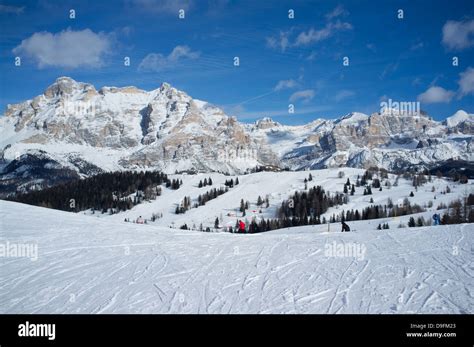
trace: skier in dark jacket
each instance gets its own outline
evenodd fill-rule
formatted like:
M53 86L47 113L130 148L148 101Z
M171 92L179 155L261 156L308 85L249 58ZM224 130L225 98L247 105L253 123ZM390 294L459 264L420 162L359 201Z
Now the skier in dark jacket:
M435 213L432 217L434 221L434 224L435 226L440 225L440 219L441 219L439 214Z
M350 231L350 227L343 221L341 223L342 227L341 232L348 232Z

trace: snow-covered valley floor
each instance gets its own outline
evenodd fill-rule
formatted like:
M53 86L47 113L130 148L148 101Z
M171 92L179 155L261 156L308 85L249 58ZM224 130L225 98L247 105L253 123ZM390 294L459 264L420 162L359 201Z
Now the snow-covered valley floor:
M363 227L365 222L354 222L356 233L325 232L327 226L310 226L250 235L186 231L151 225L138 225L108 218L96 218L4 201L0 201L0 243L4 245L37 245L37 260L25 257L0 257L0 313L474 313L474 276L473 259L474 229L473 224L384 230L379 231Z

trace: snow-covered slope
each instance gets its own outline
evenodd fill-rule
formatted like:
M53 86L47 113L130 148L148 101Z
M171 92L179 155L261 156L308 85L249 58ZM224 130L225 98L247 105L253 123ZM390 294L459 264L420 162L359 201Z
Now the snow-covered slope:
M474 122L474 116L473 114L469 114L466 112L462 110L458 110L456 113L451 116L447 118L445 124L449 127L455 127L459 125L460 123L469 122L471 123Z
M178 228L185 224L190 228L199 229L200 225L214 229L215 218L219 218L221 228L235 226L238 220L247 220L246 224L254 218L258 221L262 219L275 218L277 208L296 191L302 191L317 186L321 186L332 195L343 192L343 186L349 178L351 183L355 183L359 174L361 178L366 170L351 168L330 169L290 172L262 172L239 176L240 184L233 187L226 193L197 208L192 208L183 214L175 214L176 208L186 196L190 197L192 206L198 201L198 196L213 188L224 187L224 182L237 176L227 176L217 173L190 175L171 175L171 178L182 180L183 184L179 190L163 189L162 195L155 200L141 203L129 210L112 215L97 213L92 215L90 211L81 212L93 218L122 221L126 218L133 222L140 216L152 225ZM383 191L373 189L373 195L363 195L364 187L356 187L354 195L349 196L349 203L333 207L321 216L329 220L332 215L354 209L362 209L374 204L387 205L389 198L395 205L402 205L407 197L410 203L426 207L427 212L420 214L427 220L431 220L433 213L439 213L438 206L448 205L455 200L474 193L474 186L472 180L467 184L461 184L432 176L432 181L415 189L412 184L412 180L406 180L400 177L395 187L396 175L389 174L390 188L386 187L382 180ZM410 215L383 220L373 220L366 223L366 229L375 230L379 223L387 223L391 229L397 228L399 224L407 225ZM249 207L244 218L239 210L241 199L248 202ZM199 182L210 177L214 185L201 188L198 187ZM268 198L269 207L256 205L259 195L263 199ZM163 217L151 222L152 214L162 215ZM310 173L314 179L305 184L304 180L308 178ZM338 178L339 172L344 172L344 177ZM339 224L330 227L340 230ZM451 192L445 194L448 186ZM409 196L412 190L415 196Z
M474 313L472 256L473 232L472 225L462 225L376 231L364 230L364 222L358 222L355 233L325 232L324 226L295 228L253 235L183 231L114 221L0 201L0 243L37 245L37 259L1 257L0 313L289 313Z

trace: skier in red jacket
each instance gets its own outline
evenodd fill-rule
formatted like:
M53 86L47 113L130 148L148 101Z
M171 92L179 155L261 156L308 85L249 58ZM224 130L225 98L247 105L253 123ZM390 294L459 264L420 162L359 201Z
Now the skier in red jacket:
M239 232L241 233L245 233L245 224L241 219L239 222Z

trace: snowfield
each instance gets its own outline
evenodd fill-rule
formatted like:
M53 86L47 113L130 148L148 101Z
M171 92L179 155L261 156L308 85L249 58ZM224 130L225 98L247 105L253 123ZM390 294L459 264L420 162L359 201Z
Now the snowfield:
M163 189L163 195L154 200L137 205L130 210L111 215L97 212L93 214L89 211L82 212L93 218L103 218L116 221L135 220L140 216L147 219L147 223L159 226L178 228L186 223L189 228L198 230L200 226L214 228L215 219L219 218L221 227L235 227L237 220L245 220L247 225L254 217L257 221L263 218L275 218L277 208L295 192L306 190L304 181L311 173L313 180L307 182L307 189L320 185L332 195L343 192L343 187L348 178L355 184L358 174L361 178L366 170L354 168L342 168L305 171L285 172L262 172L237 176L227 176L217 173L202 173L194 175L170 175L170 178L183 180L183 184L179 190ZM444 213L436 208L441 204L449 205L452 201L474 193L474 183L471 179L468 184L460 184L433 176L431 181L415 189L411 180L399 179L398 186L393 185L397 176L389 173L390 189L383 185L383 191L373 188L373 195L363 195L364 187L356 187L354 196L349 196L349 203L331 208L321 216L328 220L334 214L353 209L361 209L375 204L386 205L389 198L396 204L401 205L406 197L412 203L422 206L426 205L427 212L411 215L367 221L364 225L366 229L375 230L379 223L388 223L391 229L397 228L400 223L406 225L412 215L415 219L421 215L429 222L434 213ZM198 196L214 188L224 187L224 181L239 178L240 184L233 187L226 193L197 208L192 208L184 214L175 214L176 207L187 196L191 197L192 204L196 203ZM245 218L239 210L241 198L250 203ZM257 206L257 196L268 197L269 207ZM211 177L213 186L198 188L199 182ZM163 214L163 217L151 223L153 213ZM344 172L344 177L338 178L338 172ZM444 194L448 186L452 192ZM412 190L415 197L408 196ZM340 230L340 225L335 225L336 230ZM430 200L434 206L428 208Z
M140 225L110 218L92 218L88 215L63 212L0 200L0 246L37 245L37 259L11 256L0 258L0 313L474 313L473 224L384 230L378 232L364 222L351 222L356 232L344 233L328 230L324 225L285 229L261 234L245 235L222 233L206 233L173 229L154 224Z

